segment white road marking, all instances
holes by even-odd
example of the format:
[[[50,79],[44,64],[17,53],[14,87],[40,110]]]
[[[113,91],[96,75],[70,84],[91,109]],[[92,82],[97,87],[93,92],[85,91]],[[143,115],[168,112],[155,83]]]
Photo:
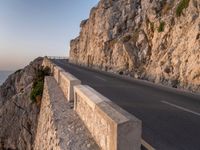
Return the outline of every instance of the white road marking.
[[[94,76],[97,78],[103,81],[105,81],[107,80],[103,78],[98,76]]]
[[[163,103],[171,106],[177,108],[186,112],[188,112],[194,114],[198,116],[200,116],[200,113],[198,113],[189,109],[176,105],[166,101],[160,101]]]
[[[152,147],[152,146],[142,139],[142,141],[141,142],[144,147],[148,150],[154,150],[156,149]]]

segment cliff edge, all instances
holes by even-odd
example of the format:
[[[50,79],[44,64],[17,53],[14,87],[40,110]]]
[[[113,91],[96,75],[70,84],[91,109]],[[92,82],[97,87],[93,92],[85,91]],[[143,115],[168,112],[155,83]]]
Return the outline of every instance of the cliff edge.
[[[19,149],[20,150],[31,150],[33,146],[33,142],[34,142],[37,124],[37,118],[39,113],[40,107],[36,103],[32,103],[30,97],[33,81],[36,76],[36,71],[40,68],[42,64],[43,58],[38,58],[32,62],[27,66],[24,69],[16,71],[14,74],[10,75],[3,85],[0,88],[0,150],[8,149],[13,150]]]
[[[93,8],[90,13],[89,19],[82,21],[80,35],[75,39],[71,41],[70,58],[70,62],[94,68],[131,76],[137,78],[159,83],[177,88],[182,88],[197,92],[200,92],[200,9],[200,1],[196,0],[100,0],[97,6]]]

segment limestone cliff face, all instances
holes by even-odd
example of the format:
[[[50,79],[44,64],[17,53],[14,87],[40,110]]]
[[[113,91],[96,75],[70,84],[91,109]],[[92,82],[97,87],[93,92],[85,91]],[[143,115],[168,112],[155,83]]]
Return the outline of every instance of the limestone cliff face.
[[[200,0],[101,0],[96,7],[92,8],[89,19],[82,21],[80,36],[71,41],[70,61],[74,63],[117,73],[129,75],[134,77],[151,81],[175,87],[183,88],[195,91],[200,91],[200,9]]]
[[[37,125],[37,117],[39,112],[39,108],[36,104],[31,102],[30,98],[30,94],[32,86],[33,80],[36,75],[36,70],[41,66],[43,58],[38,58],[29,65],[22,70],[20,70],[9,76],[5,83],[0,87],[0,149],[4,150],[5,149],[9,149],[13,150],[17,149],[22,150],[31,150],[34,140],[35,136],[35,132]]]

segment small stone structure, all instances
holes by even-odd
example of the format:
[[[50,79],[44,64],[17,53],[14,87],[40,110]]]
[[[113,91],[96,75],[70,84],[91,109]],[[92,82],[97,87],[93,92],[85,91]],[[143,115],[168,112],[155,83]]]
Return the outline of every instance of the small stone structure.
[[[43,61],[42,66],[49,67],[49,69],[52,63],[47,57],[44,57]]]
[[[47,67],[49,67],[51,71],[52,74],[54,74],[54,68],[56,65],[49,60],[48,57],[44,57],[43,61],[42,66]]]
[[[74,92],[75,98],[75,104],[74,108],[88,128],[94,138],[99,146],[100,146],[102,150],[139,150],[141,145],[141,121],[132,115],[128,113],[118,106],[116,105],[106,98],[88,86],[80,85],[75,86]]]

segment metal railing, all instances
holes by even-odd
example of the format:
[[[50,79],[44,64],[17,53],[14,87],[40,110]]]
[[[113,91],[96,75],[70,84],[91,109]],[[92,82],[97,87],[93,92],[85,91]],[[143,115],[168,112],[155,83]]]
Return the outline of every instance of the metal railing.
[[[45,56],[49,59],[69,59],[69,57],[63,56]]]

